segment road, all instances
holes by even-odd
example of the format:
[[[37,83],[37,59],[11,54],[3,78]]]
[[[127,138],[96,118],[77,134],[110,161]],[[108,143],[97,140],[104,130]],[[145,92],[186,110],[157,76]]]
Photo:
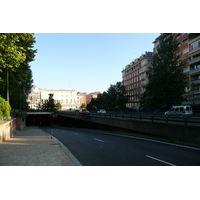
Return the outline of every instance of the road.
[[[189,147],[150,140],[148,139],[141,139],[134,137],[121,136],[103,132],[99,130],[91,130],[67,128],[58,127],[54,128],[46,127],[41,127],[45,132],[51,133],[51,128],[53,131],[53,136],[63,143],[69,150],[78,160],[83,166],[200,166],[200,148]]]

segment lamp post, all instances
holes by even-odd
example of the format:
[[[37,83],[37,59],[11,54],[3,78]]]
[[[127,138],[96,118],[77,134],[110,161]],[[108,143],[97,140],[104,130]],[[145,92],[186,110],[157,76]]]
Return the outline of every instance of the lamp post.
[[[21,85],[22,85],[21,81],[19,82],[20,86],[20,94],[19,107],[19,111],[21,111]]]
[[[194,81],[191,85],[191,86],[193,93],[193,113],[195,109],[194,108],[194,84],[195,86]]]

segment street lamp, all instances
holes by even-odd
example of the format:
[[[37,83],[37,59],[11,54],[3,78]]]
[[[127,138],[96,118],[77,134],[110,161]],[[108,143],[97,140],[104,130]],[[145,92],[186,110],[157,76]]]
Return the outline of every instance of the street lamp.
[[[191,85],[191,88],[193,92],[193,112],[194,110],[194,87],[195,89],[194,85],[195,87],[194,81]]]
[[[21,111],[21,88],[22,82],[21,81],[19,82],[20,86],[20,96],[19,107],[19,111]]]

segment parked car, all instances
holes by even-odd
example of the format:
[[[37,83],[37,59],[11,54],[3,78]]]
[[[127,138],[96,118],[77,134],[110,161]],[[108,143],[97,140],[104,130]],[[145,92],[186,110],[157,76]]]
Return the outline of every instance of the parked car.
[[[97,112],[100,113],[106,113],[106,110],[105,109],[101,109]]]
[[[185,117],[192,116],[193,114],[192,107],[190,106],[176,106],[172,107],[168,112],[167,110],[165,113],[166,118],[168,116],[174,116]]]
[[[81,109],[79,112],[79,114],[83,114],[90,115],[90,112],[86,109]]]

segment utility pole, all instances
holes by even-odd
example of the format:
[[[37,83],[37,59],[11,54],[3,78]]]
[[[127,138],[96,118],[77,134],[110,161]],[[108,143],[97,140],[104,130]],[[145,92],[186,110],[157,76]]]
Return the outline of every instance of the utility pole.
[[[9,104],[9,77],[8,68],[7,70],[7,100]]]
[[[22,84],[20,80],[20,103],[19,101],[20,108],[19,106],[19,111],[21,111],[21,84]]]

